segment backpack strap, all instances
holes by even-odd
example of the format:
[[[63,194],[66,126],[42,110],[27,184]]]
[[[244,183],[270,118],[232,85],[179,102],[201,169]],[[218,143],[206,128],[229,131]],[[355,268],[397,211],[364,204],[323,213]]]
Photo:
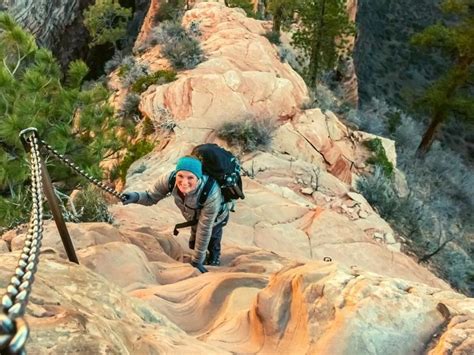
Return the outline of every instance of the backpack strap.
[[[212,177],[208,176],[208,178],[200,194],[198,201],[198,210],[203,208],[204,205],[213,186],[216,181]],[[178,229],[194,226],[198,223],[197,212],[196,210],[195,212],[193,220],[181,223],[176,224],[173,233],[174,236],[177,236],[179,233]],[[170,176],[169,187],[171,185],[171,192],[175,182],[175,173]],[[171,180],[174,183],[170,185]]]
[[[189,227],[196,225],[198,222],[198,218],[197,220],[196,218],[191,221],[180,223],[176,224],[173,231],[173,235],[176,236],[179,234],[178,228],[179,229]]]
[[[217,184],[216,180],[210,176],[208,176],[208,178],[199,197],[198,204],[198,208],[201,209],[202,209],[215,182]]]
[[[169,178],[168,183],[168,192],[171,193],[175,185],[176,179],[176,171],[175,171],[173,172],[172,172]]]

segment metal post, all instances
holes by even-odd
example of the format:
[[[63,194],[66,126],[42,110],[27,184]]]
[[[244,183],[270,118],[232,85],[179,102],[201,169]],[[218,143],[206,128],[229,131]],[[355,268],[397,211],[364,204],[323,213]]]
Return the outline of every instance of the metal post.
[[[68,257],[69,261],[79,264],[72,241],[69,234],[61,211],[58,202],[57,197],[54,192],[52,183],[45,164],[41,160],[41,167],[43,183],[43,190],[48,202],[48,204],[52,213],[66,252]]]
[[[41,160],[41,170],[42,174],[43,186],[44,193],[46,197],[61,238],[69,261],[79,264],[72,241],[69,234],[58,203],[57,196],[55,195],[52,183],[43,160]],[[20,132],[20,137],[25,148],[28,152],[30,148],[29,144],[25,141],[24,134],[28,132],[34,132],[33,134],[37,135],[37,130],[34,128],[29,128]]]

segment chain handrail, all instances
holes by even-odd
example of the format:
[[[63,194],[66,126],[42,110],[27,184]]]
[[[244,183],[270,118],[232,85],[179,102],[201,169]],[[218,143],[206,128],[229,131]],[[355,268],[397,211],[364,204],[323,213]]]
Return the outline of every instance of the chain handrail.
[[[28,231],[20,257],[14,274],[1,301],[2,311],[0,314],[0,348],[1,354],[26,354],[24,347],[29,334],[29,329],[27,324],[23,317],[31,290],[38,264],[43,230],[43,211],[42,204],[43,196],[41,172],[41,158],[39,152],[39,144],[38,139],[34,130],[25,130],[22,137],[29,146],[32,193],[32,207]],[[28,137],[24,136],[29,133]]]
[[[30,162],[32,193],[32,207],[28,231],[19,261],[5,293],[1,300],[0,325],[0,354],[26,354],[24,347],[29,334],[29,328],[24,318],[24,314],[38,265],[43,229],[43,210],[42,205],[43,197],[42,164],[40,154],[41,146],[48,151],[58,160],[65,164],[74,171],[108,193],[122,200],[125,198],[122,194],[107,186],[84,171],[71,161],[63,156],[38,136],[36,128],[29,128],[20,132],[20,136],[30,155]]]
[[[111,188],[107,186],[103,183],[94,177],[90,175],[84,171],[73,162],[67,158],[62,155],[56,150],[46,142],[44,140],[40,139],[42,146],[53,155],[56,159],[65,164],[71,169],[75,172],[79,174],[88,180],[92,183],[108,193],[116,197],[121,200],[125,199],[124,198],[123,194],[122,194]]]

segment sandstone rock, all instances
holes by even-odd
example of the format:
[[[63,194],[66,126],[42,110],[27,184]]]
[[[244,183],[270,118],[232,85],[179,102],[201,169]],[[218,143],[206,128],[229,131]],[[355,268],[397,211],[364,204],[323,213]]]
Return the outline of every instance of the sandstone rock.
[[[398,169],[394,169],[394,186],[398,196],[402,198],[408,196],[408,195],[410,191],[409,190],[408,183],[404,174]]]
[[[277,129],[273,137],[272,146],[276,151],[286,154],[290,154],[291,157],[295,159],[300,159],[304,161],[309,162],[319,167],[324,170],[326,170],[326,164],[323,157],[320,152],[307,141],[304,136],[299,133],[292,123],[286,123]]]
[[[307,90],[303,81],[288,64],[281,63],[275,50],[263,35],[264,30],[259,21],[247,17],[234,9],[227,8],[220,3],[199,3],[183,17],[183,25],[187,26],[194,20],[199,19],[202,36],[202,46],[208,59],[192,71],[182,72],[177,81],[164,85],[151,87],[142,97],[140,108],[145,115],[154,119],[157,115],[155,107],[164,107],[170,111],[178,122],[193,117],[206,122],[205,126],[214,128],[224,122],[239,119],[247,116],[277,119],[288,119],[296,115],[302,102],[307,98]]]
[[[307,195],[312,195],[312,194],[314,190],[311,188],[302,188],[301,191],[302,194]]]
[[[390,244],[395,244],[396,242],[396,240],[393,234],[394,233],[386,233],[384,236],[385,243]]]
[[[438,343],[427,353],[431,355],[440,354],[446,354],[450,353],[455,354],[470,354],[474,348],[474,320],[468,316],[456,316],[448,323],[448,328],[441,337]]]
[[[314,165],[300,160],[296,160],[288,161],[283,155],[264,153],[259,153],[252,158],[254,159],[244,162],[242,165],[245,170],[259,172],[254,176],[259,180],[266,184],[271,183],[276,183],[288,186],[296,179],[297,183],[306,187],[309,185],[314,185],[313,188],[327,195],[336,196],[344,195],[348,190],[348,186],[332,175],[322,170],[318,170]]]
[[[358,137],[359,141],[361,142],[378,138],[379,139],[380,139],[384,148],[388,161],[390,161],[393,165],[395,168],[397,165],[397,158],[395,146],[395,142],[394,141],[387,138],[361,131],[356,132],[358,133],[354,132]]]
[[[96,246],[92,246],[79,251],[78,256],[80,263],[106,278],[121,287],[125,287],[135,283],[152,284],[156,283],[156,279],[144,252],[134,245],[120,242],[112,242]]]
[[[387,245],[387,249],[392,250],[390,251],[399,252],[397,253],[401,252],[401,243],[392,243],[394,244],[389,244]]]
[[[292,121],[293,127],[289,126],[283,127],[278,131],[275,137],[274,146],[278,151],[288,153],[294,156],[317,164],[319,167],[324,166],[321,162],[321,157],[327,166],[327,170],[342,181],[350,184],[352,179],[352,164],[351,162],[355,160],[352,145],[349,139],[347,130],[337,118],[330,111],[327,115],[322,114],[321,109],[306,110],[305,112]]]
[[[286,224],[272,225],[266,222],[261,222],[255,226],[255,244],[260,248],[278,253],[280,255],[287,257],[292,257],[296,259],[311,259],[311,246],[308,235],[306,234],[304,230],[296,229],[292,223]]]
[[[326,111],[325,113],[326,119],[326,123],[329,136],[330,139],[334,141],[338,141],[344,139],[342,138],[348,137],[348,130],[346,126],[341,123],[341,122],[334,113],[330,111]]]
[[[383,236],[383,234],[394,234],[393,230],[390,225],[377,214],[375,213],[370,213],[364,210],[359,210],[359,217],[361,218],[353,222],[360,228],[365,231],[370,230],[375,230],[381,232]]]
[[[30,328],[30,336],[25,347],[30,354],[57,354],[74,353],[89,354],[110,353],[117,354],[138,353],[142,354],[161,353],[170,353],[176,351],[195,353],[223,354],[213,347],[191,337],[160,313],[138,299],[127,296],[120,288],[81,265],[70,263],[51,255],[42,255],[39,268],[36,275],[25,318]],[[0,284],[5,285],[12,275],[19,256],[18,252],[0,254]]]
[[[460,299],[454,292],[438,292],[423,285],[397,279],[385,279],[373,274],[347,269],[332,263],[315,262],[304,264],[291,262],[278,272],[271,274],[269,282],[264,274],[233,272],[239,265],[257,259],[259,265],[265,265],[271,258],[269,254],[250,254],[246,258],[237,253],[227,278],[226,272],[202,275],[199,289],[190,278],[174,286],[168,285],[132,292],[134,296],[148,301],[150,305],[166,314],[169,318],[202,341],[224,351],[250,353],[260,352],[271,353],[370,353],[423,352],[427,343],[445,321],[437,306],[441,300],[452,305],[456,313],[461,314],[468,319],[472,319],[469,309],[474,300]],[[179,302],[183,294],[190,301],[184,304]],[[387,308],[399,310],[394,313],[386,313]],[[472,329],[466,329],[465,335],[472,335]],[[197,322],[188,322],[196,316]]]
[[[0,253],[5,253],[9,252],[9,250],[7,242],[3,240],[0,240]]]
[[[101,222],[99,223],[66,223],[67,228],[75,249],[77,251],[88,247],[115,241],[122,241],[123,237],[118,230],[111,225],[106,223]],[[45,221],[44,226],[42,245],[56,250],[62,257],[66,258],[66,253],[60,236],[54,221]],[[13,239],[11,244],[12,250],[20,250],[23,246],[26,235],[26,231],[22,232],[18,231]]]

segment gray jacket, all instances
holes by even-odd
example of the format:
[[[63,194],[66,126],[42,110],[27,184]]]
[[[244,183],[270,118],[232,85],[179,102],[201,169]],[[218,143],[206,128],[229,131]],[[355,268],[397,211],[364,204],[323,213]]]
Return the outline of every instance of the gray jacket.
[[[197,188],[191,193],[185,196],[184,199],[178,194],[178,190],[176,186],[173,187],[171,193],[177,206],[180,210],[186,221],[193,221],[195,213],[199,223],[191,229],[191,240],[196,239],[192,261],[200,263],[203,263],[206,255],[206,251],[210,240],[213,227],[223,221],[229,213],[229,204],[224,203],[218,184],[214,184],[211,189],[202,209],[198,209],[198,202],[200,194],[209,176],[204,175],[199,181]],[[137,203],[148,206],[156,203],[169,195],[169,188],[168,186],[170,177],[173,172],[169,172],[160,176],[152,188],[143,192],[139,192],[139,199]]]

